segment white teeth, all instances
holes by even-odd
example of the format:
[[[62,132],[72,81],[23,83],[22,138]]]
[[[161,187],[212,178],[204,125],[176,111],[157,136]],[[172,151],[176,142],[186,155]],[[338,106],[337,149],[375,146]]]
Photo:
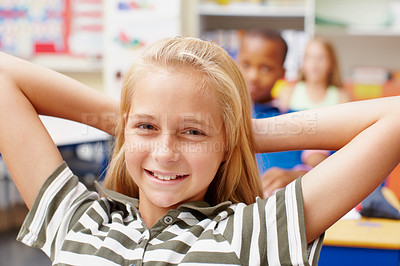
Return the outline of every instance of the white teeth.
[[[165,180],[168,181],[172,179],[173,180],[177,178],[179,176],[175,175],[171,176],[167,176],[159,175],[153,172],[153,176],[161,180]]]

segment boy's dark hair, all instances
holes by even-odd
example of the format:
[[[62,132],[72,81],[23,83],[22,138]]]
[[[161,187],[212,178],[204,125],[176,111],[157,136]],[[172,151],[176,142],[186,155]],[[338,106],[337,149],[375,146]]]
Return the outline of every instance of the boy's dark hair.
[[[263,38],[267,40],[276,41],[280,44],[282,49],[283,61],[282,63],[284,63],[287,54],[288,48],[286,41],[284,40],[279,32],[275,30],[265,29],[258,29],[252,28],[254,29],[247,29],[243,31],[242,36],[258,36]]]

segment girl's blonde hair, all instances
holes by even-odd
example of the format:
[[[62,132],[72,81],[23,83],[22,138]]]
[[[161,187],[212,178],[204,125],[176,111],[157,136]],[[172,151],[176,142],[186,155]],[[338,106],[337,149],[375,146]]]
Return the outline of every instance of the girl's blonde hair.
[[[191,38],[182,38],[160,40],[148,48],[124,76],[121,98],[121,103],[112,158],[104,183],[105,187],[132,197],[138,198],[138,188],[126,169],[124,148],[125,136],[125,119],[129,112],[136,83],[154,69],[161,69],[173,73],[177,71],[186,72],[190,75],[194,75],[201,77],[202,85],[199,91],[205,94],[214,96],[222,113],[226,135],[226,155],[206,193],[205,200],[213,205],[228,200],[234,203],[243,202],[247,204],[253,203],[257,196],[262,196],[259,176],[254,153],[254,143],[251,116],[249,95],[242,76],[235,63],[225,50],[213,43]]]
[[[307,43],[306,48],[312,43],[315,42],[319,43],[323,46],[327,53],[330,61],[331,63],[331,71],[328,76],[327,85],[326,83],[327,86],[332,85],[333,85],[339,88],[342,88],[342,81],[337,58],[335,50],[332,44],[328,41],[322,38],[318,37],[314,37]],[[304,73],[300,68],[299,75],[299,80],[304,81],[305,81],[306,78]]]

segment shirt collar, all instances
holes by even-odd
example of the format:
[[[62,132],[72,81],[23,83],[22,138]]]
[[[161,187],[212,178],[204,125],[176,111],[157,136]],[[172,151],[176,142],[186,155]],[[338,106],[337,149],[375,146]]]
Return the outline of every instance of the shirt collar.
[[[232,205],[232,201],[226,201],[218,204],[214,206],[210,206],[207,202],[203,201],[195,201],[193,202],[188,202],[181,205],[178,208],[179,211],[195,211],[199,212],[209,218],[214,217],[220,213],[221,212],[225,210],[230,206]]]
[[[137,208],[139,207],[139,201],[137,198],[133,198],[118,192],[111,190],[107,189],[103,187],[96,181],[95,180],[95,185],[96,189],[99,193],[116,202],[122,203],[125,205],[129,204]]]

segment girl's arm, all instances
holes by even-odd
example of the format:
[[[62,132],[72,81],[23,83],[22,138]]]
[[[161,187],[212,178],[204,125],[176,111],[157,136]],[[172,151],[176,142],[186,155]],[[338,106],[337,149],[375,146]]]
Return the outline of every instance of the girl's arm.
[[[309,242],[316,238],[341,217],[366,197],[384,180],[400,160],[400,97],[391,97],[365,101],[348,103],[317,110],[311,110],[289,114],[269,119],[254,120],[254,128],[258,152],[303,149],[316,149],[339,150],[325,160],[305,175],[302,180],[307,238]]]
[[[0,74],[10,79],[22,92],[29,100],[34,107],[38,114],[54,116],[84,123],[97,128],[113,135],[116,118],[118,111],[118,102],[91,88],[81,83],[66,76],[51,70],[0,52]]]
[[[31,207],[44,181],[56,168],[62,160],[57,148],[53,142],[38,116],[40,114],[55,116],[85,123],[112,134],[118,106],[117,102],[96,91],[80,83],[58,73],[16,58],[0,52],[0,152],[27,206]]]

